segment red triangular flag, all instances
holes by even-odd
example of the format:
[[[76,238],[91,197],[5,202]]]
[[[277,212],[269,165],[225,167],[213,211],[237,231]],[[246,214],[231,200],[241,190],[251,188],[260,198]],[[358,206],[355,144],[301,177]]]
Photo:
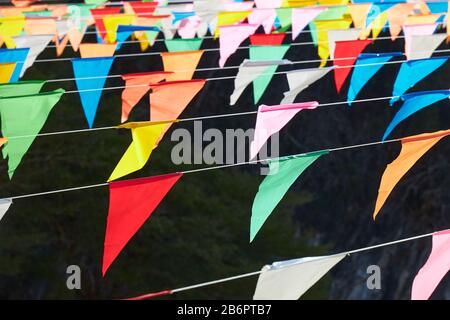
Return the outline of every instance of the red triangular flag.
[[[109,183],[110,195],[109,209],[106,229],[102,272],[103,276],[125,246],[148,218],[177,181],[182,175],[182,173],[170,174],[138,179],[128,180]]]
[[[359,55],[364,49],[368,45],[373,42],[370,40],[351,40],[347,41],[336,41],[333,63],[335,67],[334,72],[336,88],[338,93],[339,93],[352,68]]]
[[[250,36],[250,41],[251,45],[266,46],[276,45],[280,45],[282,44],[285,37],[286,33],[277,33],[275,34],[255,34]]]

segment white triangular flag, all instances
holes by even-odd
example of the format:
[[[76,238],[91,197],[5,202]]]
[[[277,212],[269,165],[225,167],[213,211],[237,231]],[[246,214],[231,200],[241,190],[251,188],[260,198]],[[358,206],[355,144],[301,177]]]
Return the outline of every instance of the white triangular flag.
[[[17,48],[30,48],[29,52],[25,61],[21,72],[20,77],[22,77],[27,69],[32,66],[38,55],[43,51],[44,51],[47,46],[54,36],[54,35],[26,35],[22,36],[14,37],[14,41]]]
[[[12,203],[12,200],[10,199],[0,199],[0,220],[1,220],[9,208]]]
[[[440,44],[446,39],[447,35],[446,33],[439,33],[441,34],[423,35],[413,35],[411,38],[409,58],[412,59],[425,59],[429,58]]]
[[[259,277],[253,298],[255,300],[297,300],[310,288],[318,281],[332,268],[346,256],[346,253],[317,257],[310,257],[285,261],[273,263],[272,265],[263,267],[262,272]]]
[[[328,30],[328,34],[329,50],[331,59],[334,59],[334,53],[337,41],[346,41],[357,40],[361,31],[361,29],[351,28],[352,29],[338,30],[340,29],[332,30]]]
[[[230,105],[234,105],[237,101],[247,86],[264,73],[270,66],[290,64],[291,62],[288,60],[279,60],[257,61],[251,61],[246,58],[240,66],[237,74],[235,80],[235,88],[230,98]]]
[[[290,91],[285,92],[284,97],[280,104],[288,104],[293,103],[297,95],[311,84],[315,82],[324,76],[334,68],[332,66],[327,68],[318,68],[302,69],[289,72],[286,74],[289,85]]]

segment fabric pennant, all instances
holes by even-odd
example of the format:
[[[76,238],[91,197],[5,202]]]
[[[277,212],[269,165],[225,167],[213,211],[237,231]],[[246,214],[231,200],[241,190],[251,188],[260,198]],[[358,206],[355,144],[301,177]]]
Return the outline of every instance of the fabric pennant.
[[[37,94],[18,96],[4,97],[0,98],[0,110],[2,134],[7,137],[20,136],[27,136],[20,139],[9,140],[3,147],[2,152],[4,158],[8,157],[8,173],[10,180],[16,169],[37,135],[44,125],[52,108],[56,105],[65,91],[62,88],[54,91]]]
[[[250,35],[254,34],[258,26],[259,25],[253,24],[236,24],[238,25],[222,26],[220,28],[220,36],[219,40],[220,46],[220,54],[219,67],[223,68],[228,58],[237,50],[241,43],[247,39]]]
[[[13,37],[19,36],[22,32],[25,26],[25,16],[21,15],[15,15],[13,16],[0,17],[0,32],[1,36],[0,43],[1,44],[5,43],[6,47],[9,49],[15,48],[15,43]]]
[[[280,131],[299,111],[306,109],[315,109],[319,104],[316,100],[311,102],[307,102],[292,104],[287,104],[270,106],[264,105],[259,106],[256,121],[254,137],[250,147],[250,160],[256,157],[260,149],[273,134]]]
[[[239,69],[234,81],[234,90],[230,98],[230,106],[235,105],[237,101],[244,91],[246,87],[263,74],[265,74],[270,67],[273,66],[277,67],[279,65],[287,64],[292,63],[288,60],[261,61],[253,61],[245,59],[243,63],[239,66]]]
[[[312,257],[291,260],[278,262],[268,265],[263,268],[258,280],[253,298],[255,300],[297,300],[337,264],[346,257],[345,253],[335,255]]]
[[[290,90],[284,93],[284,97],[281,102],[281,104],[288,104],[293,103],[299,93],[306,89],[310,85],[325,76],[329,72],[334,68],[332,66],[327,68],[314,68],[294,70],[287,73],[286,75],[288,82]]]
[[[336,47],[336,42],[339,41],[343,41],[358,40],[359,35],[361,31],[362,30],[358,29],[351,28],[347,30],[328,30],[329,51],[331,59],[334,59],[335,55],[334,55]]]
[[[393,58],[396,57],[402,56],[403,54],[399,52],[397,53],[384,53],[380,54],[368,53],[364,53],[359,55],[354,67],[350,82],[347,99],[349,106],[355,99],[359,93],[366,84],[383,66],[387,62]]]
[[[275,9],[253,9],[252,11],[247,18],[249,23],[257,26],[257,28],[262,25],[264,30],[265,34],[269,34],[272,31],[276,17],[276,13]]]
[[[332,29],[336,30],[340,29],[341,30],[349,28],[352,22],[352,19],[338,19],[334,20],[330,20],[316,21],[315,23],[317,30],[318,54],[321,60],[320,67],[324,67],[326,64],[330,54],[329,50],[328,31]]]
[[[382,141],[386,140],[386,139],[399,123],[415,113],[437,102],[445,99],[450,96],[450,90],[436,90],[434,91],[430,91],[420,92],[403,95],[401,98],[404,102],[402,106],[396,114],[388,126],[383,136]]]
[[[116,50],[116,44],[107,44],[87,43],[83,43],[85,44],[80,44],[79,49],[81,58],[87,58],[108,57],[112,57],[114,54]]]
[[[116,43],[117,35],[117,33],[119,25],[131,25],[134,23],[136,15],[132,14],[114,14],[112,15],[105,15],[103,18],[103,23],[106,30],[106,35],[105,40],[109,43]]]
[[[4,84],[9,82],[15,69],[16,63],[0,63],[0,84]]]
[[[373,216],[374,221],[392,191],[401,179],[425,153],[443,138],[448,135],[450,135],[450,129],[448,130],[439,131],[431,133],[422,134],[405,138],[401,140],[401,145],[402,145],[400,153],[395,160],[390,163],[386,168],[382,176]]]
[[[250,36],[250,44],[256,46],[262,46],[266,45],[271,46],[277,46],[282,44],[286,35],[286,33],[275,33],[271,34],[254,34]]]
[[[292,23],[292,9],[290,8],[286,8],[282,7],[284,8],[277,8],[276,10],[277,16],[280,22],[281,26],[282,29],[290,27]]]
[[[350,15],[351,15],[355,28],[360,29],[364,29],[366,26],[366,19],[369,12],[373,4],[369,3],[362,3],[360,4],[352,4],[348,5]]]
[[[154,26],[149,26],[127,25],[119,25],[117,29],[116,36],[116,40],[117,44],[115,50],[120,50],[124,42],[135,33],[141,32],[142,33],[145,31],[150,31],[159,32],[159,28]]]
[[[114,59],[114,57],[100,57],[98,58],[90,58],[72,59],[72,64],[77,86],[85,115],[88,123],[89,128],[92,128],[104,85],[105,83]]]
[[[250,230],[250,242],[252,242],[258,232],[269,216],[284,196],[291,186],[304,171],[321,156],[329,152],[319,152],[301,156],[287,157],[273,160],[273,159],[268,160],[269,169],[269,173],[262,182],[256,195],[253,203]]]
[[[182,80],[190,80],[193,76],[199,62],[203,53],[202,49],[197,51],[173,52],[162,52],[161,55],[163,62],[164,67],[164,71],[169,72],[173,72],[169,80],[173,81]]]
[[[100,8],[90,9],[90,12],[95,21],[95,25],[97,32],[99,42],[104,42],[104,38],[105,39],[107,34],[103,19],[105,15],[115,15],[120,13],[121,9],[120,7],[110,7],[106,8]]]
[[[217,21],[216,28],[214,34],[214,38],[216,39],[220,34],[220,28],[221,26],[232,25],[243,21],[251,12],[252,11],[244,11],[236,12],[230,11],[228,12],[219,12],[217,16]]]
[[[414,3],[398,3],[388,10],[388,15],[389,29],[391,36],[392,41],[396,40],[398,36],[402,31],[402,27],[405,23],[408,16],[414,9]]]
[[[336,42],[335,57],[333,61],[334,69],[335,83],[337,92],[339,93],[344,83],[349,75],[356,60],[359,54],[365,49],[367,45],[371,44],[373,42],[370,40],[354,40],[350,41],[340,41]]]
[[[45,81],[35,80],[31,80],[27,81],[14,82],[0,85],[0,97],[4,97],[21,96],[38,94],[45,83]]]
[[[321,13],[326,9],[318,7],[319,8],[292,8],[292,40],[295,40],[302,30]]]
[[[0,49],[0,63],[15,63],[16,65],[13,73],[10,79],[11,82],[15,82],[19,81],[20,75],[22,74],[22,70],[28,54],[30,50],[29,48],[23,48],[19,49]]]
[[[432,250],[427,260],[414,279],[412,287],[411,300],[428,300],[434,291],[450,269],[450,228],[439,232],[435,232],[432,236]]]
[[[152,152],[160,138],[162,133],[165,132],[166,128],[170,126],[173,121],[164,121],[162,122],[132,122],[121,125],[119,128],[126,128],[131,129],[132,137],[133,141],[132,142],[114,169],[107,182],[118,179],[129,174],[142,169],[149,159]]]
[[[111,265],[115,260],[126,245],[155,210],[166,195],[182,175],[182,173],[171,174],[109,183],[110,198],[105,237],[102,272],[104,276]]]
[[[21,78],[27,69],[32,66],[37,57],[41,52],[45,50],[45,49],[55,35],[34,35],[32,36],[23,36],[15,37],[14,40],[16,44],[16,48],[30,48],[29,52],[23,65],[20,75]]]
[[[413,60],[416,59],[425,59],[431,57],[434,52],[439,46],[448,36],[444,33],[439,34],[425,35],[415,35],[411,36],[410,40],[410,44],[409,59]]]
[[[290,47],[290,45],[282,45],[278,46],[250,46],[249,54],[250,56],[250,60],[257,61],[280,60],[282,59]],[[277,68],[277,64],[273,66],[269,66],[265,71],[264,74],[262,74],[253,81],[254,104],[257,104],[264,93],[270,82]]]
[[[405,38],[405,54],[408,60],[409,58],[410,60],[411,46],[411,41],[413,36],[422,35],[429,35],[433,34],[437,26],[437,24],[433,23],[434,24],[414,25],[404,25],[403,27],[403,31]]]
[[[448,56],[446,57],[439,57],[426,59],[406,61],[402,63],[393,87],[393,96],[402,96],[405,92],[439,68],[445,63],[446,63],[449,58]],[[400,98],[393,98],[389,101],[391,105]]]
[[[10,199],[0,199],[0,221],[1,221],[5,214],[8,210],[12,203],[12,200]]]
[[[131,112],[134,107],[141,99],[150,89],[150,84],[155,84],[164,80],[173,73],[167,72],[145,72],[143,73],[138,73],[128,74],[122,75],[122,78],[125,82],[125,88],[122,93],[122,109],[121,122],[124,122],[128,120],[129,113]]]
[[[200,49],[203,39],[199,38],[193,38],[191,39],[171,39],[165,40],[165,44],[169,52],[173,52],[192,51],[197,51]]]

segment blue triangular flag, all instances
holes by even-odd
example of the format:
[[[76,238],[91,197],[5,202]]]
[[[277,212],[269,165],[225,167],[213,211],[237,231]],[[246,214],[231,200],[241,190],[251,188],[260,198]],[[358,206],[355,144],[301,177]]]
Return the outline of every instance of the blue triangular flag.
[[[0,63],[16,63],[16,65],[10,79],[10,82],[15,82],[19,81],[20,76],[23,66],[28,54],[30,49],[28,48],[22,48],[18,49],[0,49]]]
[[[114,57],[99,57],[97,58],[88,58],[72,59],[72,64],[77,86],[85,115],[88,122],[89,128],[92,128],[102,92],[107,76],[114,60]]]
[[[120,49],[123,43],[124,42],[131,36],[133,32],[138,31],[159,31],[159,27],[149,26],[145,26],[125,25],[119,25],[117,30],[116,41],[117,42],[116,51]]]
[[[397,97],[390,100],[391,105],[400,98],[397,98],[402,95],[417,83],[426,77],[441,66],[447,61],[449,57],[447,56],[445,57],[439,57],[407,61],[403,62],[400,69],[394,84],[393,91],[392,95]]]
[[[384,133],[382,141],[386,139],[398,124],[404,120],[418,111],[430,105],[447,98],[450,96],[450,90],[437,90],[433,91],[429,91],[413,93],[404,95],[401,97],[404,103],[400,109],[396,114]]]
[[[403,54],[399,52],[394,52],[392,53],[383,53],[379,54],[371,53],[364,53],[359,55],[354,67],[350,83],[347,100],[349,105],[351,105],[351,103],[366,84],[384,65],[384,63],[397,56],[402,56]]]

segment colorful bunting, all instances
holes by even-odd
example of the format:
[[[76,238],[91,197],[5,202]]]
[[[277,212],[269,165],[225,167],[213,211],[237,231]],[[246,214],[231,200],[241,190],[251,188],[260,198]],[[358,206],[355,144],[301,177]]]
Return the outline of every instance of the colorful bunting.
[[[173,52],[192,51],[197,51],[200,49],[203,39],[199,38],[194,38],[192,39],[171,39],[165,40],[165,44],[169,52]]]
[[[175,52],[162,52],[161,55],[163,62],[164,67],[164,71],[169,72],[173,72],[170,78],[171,81],[182,80],[188,80],[192,79],[194,73],[203,53],[202,49],[197,51]]]
[[[292,9],[292,40],[295,40],[302,30],[321,13],[326,9],[322,8],[296,8]]]
[[[263,267],[262,272],[259,277],[253,298],[255,300],[297,300],[310,288],[326,274],[331,269],[347,255],[344,253],[335,255],[328,256],[310,257],[285,261],[277,262]]]
[[[132,137],[133,141],[132,142],[116,166],[108,180],[108,181],[112,181],[139,170],[144,167],[161,136],[161,135],[173,121],[165,121],[161,122],[132,122],[121,125],[117,128],[126,128],[131,129]]]
[[[220,36],[219,40],[220,46],[220,54],[219,67],[223,68],[228,58],[236,51],[240,44],[256,31],[258,26],[254,24],[238,24],[236,25],[224,26],[220,27]]]
[[[111,57],[113,56],[116,49],[116,44],[105,44],[89,43],[85,43],[79,45],[80,54],[81,58],[88,58],[107,57]]]
[[[22,69],[25,62],[30,49],[28,48],[23,48],[21,49],[0,49],[0,63],[15,63],[15,68],[13,73],[11,76],[10,80],[11,82],[15,82],[19,81],[20,75],[22,73]]]
[[[330,20],[316,21],[315,24],[317,28],[318,53],[318,54],[321,59],[321,63],[320,66],[321,68],[325,66],[327,62],[328,58],[330,54],[329,51],[328,30],[335,29],[348,29],[352,23],[352,19],[339,19],[335,20]]]
[[[413,60],[416,59],[422,59],[429,58],[440,44],[446,39],[447,36],[444,32],[439,34],[425,35],[413,35],[410,39],[410,44],[409,59]]]
[[[366,19],[369,12],[373,4],[369,3],[363,3],[361,4],[354,4],[348,5],[350,15],[351,15],[355,28],[360,29],[364,29],[366,26]]]
[[[432,294],[441,281],[443,279],[450,269],[450,230],[444,230],[433,234],[432,239],[432,250],[425,264],[419,271],[415,277],[413,283],[411,296],[411,300],[427,300]]]
[[[256,25],[258,27],[262,25],[265,33],[268,34],[272,31],[276,17],[276,11],[273,9],[253,9],[253,10],[247,18],[249,23],[252,24]]]
[[[276,33],[272,34],[254,34],[250,36],[250,44],[254,46],[265,46],[263,45],[272,46],[278,46],[282,44],[284,40],[286,33]]]
[[[146,26],[126,25],[119,25],[117,29],[116,38],[116,40],[117,44],[115,50],[120,50],[122,46],[123,43],[133,34],[139,33],[144,34],[145,31],[159,32],[159,28],[158,27],[150,26]]]
[[[327,152],[319,152],[301,156],[296,156],[288,157],[272,160],[268,160],[269,169],[270,171],[259,187],[258,192],[255,197],[252,208],[252,213],[250,231],[250,242],[252,242],[254,238],[266,220],[284,196],[285,194],[298,177],[313,163],[322,155],[329,153]]]
[[[242,12],[222,12],[218,13],[217,17],[217,21],[216,28],[214,34],[214,38],[215,38],[219,37],[220,33],[220,27],[223,26],[230,25],[241,22],[252,12],[250,11],[244,11]]]
[[[131,14],[115,14],[111,15],[105,15],[103,18],[103,23],[106,30],[106,38],[105,38],[108,43],[115,43],[116,41],[117,32],[119,24],[120,25],[131,25],[133,24],[135,19],[135,15]]]
[[[280,131],[299,111],[306,109],[314,109],[320,104],[314,100],[313,102],[307,102],[292,104],[287,104],[271,106],[263,105],[259,106],[256,121],[254,138],[250,146],[250,159],[254,159],[257,155],[260,149],[273,134]]]
[[[361,31],[362,30],[358,29],[350,28],[352,29],[344,30],[328,30],[328,34],[329,50],[331,59],[334,59],[334,54],[336,46],[336,42],[339,41],[344,41],[357,40]]]
[[[364,50],[366,46],[373,42],[370,40],[353,40],[351,41],[340,41],[336,42],[335,56],[333,61],[334,67],[334,72],[336,88],[337,92],[339,93],[344,83],[351,71],[351,68],[354,64],[359,54]]]
[[[5,214],[8,210],[12,203],[12,200],[10,199],[0,199],[0,221],[1,221]]]
[[[105,236],[102,273],[104,276],[111,265],[129,241],[150,216],[165,196],[182,175],[182,173],[171,174],[131,180],[115,182],[109,183],[110,196],[109,205],[109,209]]]
[[[427,24],[423,25],[405,25],[403,26],[403,30],[405,38],[405,54],[408,59],[410,59],[411,45],[411,40],[413,36],[422,35],[422,36],[426,35],[430,35],[433,34],[437,26],[437,24]]]
[[[388,10],[388,14],[389,28],[391,36],[391,40],[394,41],[398,36],[402,30],[402,27],[405,23],[408,16],[414,9],[414,3],[398,3]]]
[[[50,112],[64,93],[64,89],[60,89],[50,92],[20,96],[4,97],[0,98],[0,109],[2,134],[7,137],[20,136],[25,136],[20,139],[9,140],[5,145],[2,150],[4,158],[8,157],[8,173],[10,180],[21,161],[21,160],[33,142],[36,136],[42,128],[46,121]]]
[[[95,117],[102,93],[102,91],[114,59],[114,57],[101,57],[97,58],[92,58],[72,59],[72,64],[77,86],[85,115],[88,123],[89,128],[92,128]]]
[[[425,153],[444,137],[450,134],[450,130],[431,133],[422,134],[405,138],[401,140],[402,147],[400,153],[394,161],[387,166],[381,180],[373,216],[374,220],[392,191],[399,181]]]

